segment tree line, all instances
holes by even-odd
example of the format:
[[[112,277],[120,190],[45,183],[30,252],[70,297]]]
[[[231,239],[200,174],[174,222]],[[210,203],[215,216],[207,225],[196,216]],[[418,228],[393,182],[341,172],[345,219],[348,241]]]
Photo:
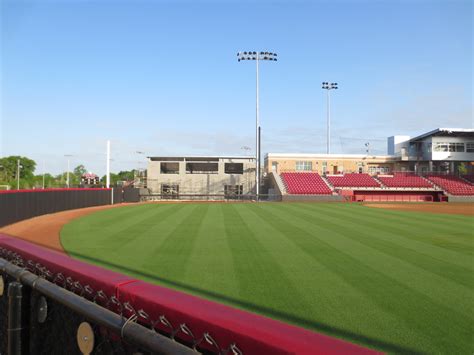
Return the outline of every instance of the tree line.
[[[16,189],[18,184],[18,171],[19,173],[19,185],[20,189],[26,189],[45,188],[62,188],[67,187],[67,171],[55,175],[48,173],[34,174],[38,164],[34,160],[21,156],[9,156],[0,159],[0,189],[4,189],[6,185],[12,189]],[[117,186],[120,182],[133,180],[138,172],[134,169],[130,171],[122,171],[110,174],[110,185]],[[69,187],[79,187],[81,184],[81,178],[87,171],[84,165],[80,164],[69,172]],[[106,182],[106,174],[100,180],[100,186],[105,186]],[[18,170],[18,160],[20,168]]]

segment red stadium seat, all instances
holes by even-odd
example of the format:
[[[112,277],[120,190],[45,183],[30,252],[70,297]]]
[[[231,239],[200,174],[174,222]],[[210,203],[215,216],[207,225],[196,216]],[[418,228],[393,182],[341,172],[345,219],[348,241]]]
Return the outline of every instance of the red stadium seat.
[[[437,175],[431,174],[426,176],[428,179],[446,191],[450,194],[455,195],[470,195],[468,196],[474,195],[474,187],[473,185],[458,177],[453,175]]]
[[[346,174],[338,176],[328,176],[327,178],[330,183],[335,187],[381,187],[379,183],[373,178],[370,175],[362,173],[361,174],[355,173],[349,173],[351,174]]]
[[[429,182],[416,174],[410,173],[396,173],[392,176],[379,176],[378,178],[384,185],[388,187],[399,188],[431,188],[434,186]]]
[[[332,191],[318,173],[303,173],[287,172],[281,174],[282,179],[286,186],[288,194],[310,194],[325,195],[332,194]]]

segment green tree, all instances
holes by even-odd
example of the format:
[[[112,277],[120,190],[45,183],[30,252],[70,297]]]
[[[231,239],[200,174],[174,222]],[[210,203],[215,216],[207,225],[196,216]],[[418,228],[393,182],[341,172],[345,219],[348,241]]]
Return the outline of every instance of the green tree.
[[[26,157],[18,156],[7,156],[9,157],[0,158],[0,184],[7,184],[12,186],[16,186],[17,181],[18,159],[20,162],[20,188],[29,188],[34,186],[34,173],[36,166],[36,162],[33,160]]]
[[[120,181],[121,181],[121,179],[118,174],[112,173],[110,173],[110,185],[113,186],[117,186],[117,182]],[[106,186],[106,175],[104,175],[100,180],[103,186]]]
[[[81,164],[74,168],[73,172],[74,174],[78,179],[80,182],[81,177],[86,173],[87,173],[87,171],[84,165]]]
[[[118,174],[118,175],[122,182],[123,181],[129,181],[134,179],[136,174],[135,170],[130,170],[132,171],[120,171]]]
[[[467,164],[463,162],[458,165],[458,173],[461,175],[467,175],[468,173],[468,169],[466,165]]]

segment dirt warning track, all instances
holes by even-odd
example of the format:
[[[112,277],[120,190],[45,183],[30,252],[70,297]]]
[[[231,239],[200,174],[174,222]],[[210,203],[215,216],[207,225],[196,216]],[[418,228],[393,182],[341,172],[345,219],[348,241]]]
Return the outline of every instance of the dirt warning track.
[[[19,222],[0,228],[0,232],[18,238],[52,249],[62,252],[65,252],[60,242],[60,232],[63,226],[76,218],[101,210],[122,206],[124,205],[105,205],[65,211],[40,216]]]
[[[474,203],[439,203],[436,202],[432,203],[364,203],[363,205],[368,207],[375,208],[380,208],[398,210],[402,211],[423,212],[431,213],[450,214],[464,215],[469,216],[474,216]]]

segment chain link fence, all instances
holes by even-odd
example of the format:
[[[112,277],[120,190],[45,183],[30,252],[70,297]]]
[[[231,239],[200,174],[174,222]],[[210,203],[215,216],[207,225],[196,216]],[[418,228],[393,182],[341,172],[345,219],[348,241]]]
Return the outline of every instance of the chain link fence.
[[[155,315],[148,314],[142,309],[137,309],[129,302],[121,302],[113,295],[108,295],[102,290],[94,290],[90,285],[84,285],[62,273],[54,273],[35,261],[23,259],[19,254],[0,246],[0,354],[106,354],[189,354],[196,353],[232,355],[241,355],[242,352],[235,343],[223,349],[208,332],[198,335],[185,323],[175,324],[163,314]],[[21,288],[20,314],[15,316],[13,308],[15,301],[13,294],[14,286]],[[14,339],[11,322],[14,318],[21,321],[19,338]],[[13,344],[19,341],[17,349]]]

